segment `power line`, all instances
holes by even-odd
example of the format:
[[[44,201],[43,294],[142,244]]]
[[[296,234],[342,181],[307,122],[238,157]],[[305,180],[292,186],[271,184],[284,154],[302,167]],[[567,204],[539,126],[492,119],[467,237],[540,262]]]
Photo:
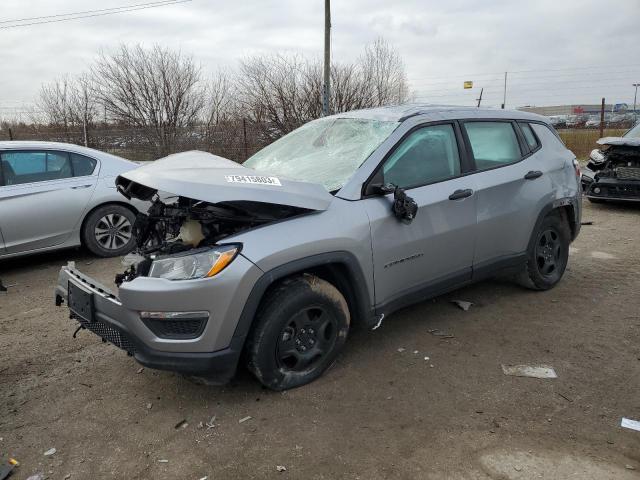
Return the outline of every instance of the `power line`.
[[[57,19],[52,19],[26,23],[19,23],[11,25],[0,26],[0,29],[5,29],[28,26],[61,22],[80,19],[90,18],[129,12],[178,4],[189,2],[193,0],[167,0],[165,1],[134,5],[127,7],[115,7],[111,9],[106,9],[66,14],[62,14],[40,17],[33,17],[33,19],[44,18],[55,18]],[[24,20],[2,21],[2,23],[26,21],[32,19],[22,19]],[[101,13],[83,14],[90,12],[103,12]],[[64,16],[70,18],[56,18]]]

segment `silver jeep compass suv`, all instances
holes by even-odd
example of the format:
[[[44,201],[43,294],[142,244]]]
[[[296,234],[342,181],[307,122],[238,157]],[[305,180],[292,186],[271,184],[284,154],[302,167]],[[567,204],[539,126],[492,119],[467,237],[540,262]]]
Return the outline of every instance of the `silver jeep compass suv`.
[[[117,294],[70,266],[61,269],[55,295],[58,306],[65,302],[80,325],[123,349],[145,366],[176,371],[216,384],[232,378],[241,359],[262,383],[275,391],[299,386],[318,378],[335,360],[352,326],[359,324],[373,328],[397,309],[499,273],[510,273],[529,289],[546,290],[560,281],[567,264],[569,245],[580,230],[580,173],[574,155],[565,148],[546,118],[525,112],[457,107],[410,105],[349,112],[312,121],[261,150],[242,165],[204,152],[177,153],[117,177],[117,189],[126,197],[152,202],[148,212],[137,216],[134,227],[138,250],[127,259],[130,266],[116,277]]]

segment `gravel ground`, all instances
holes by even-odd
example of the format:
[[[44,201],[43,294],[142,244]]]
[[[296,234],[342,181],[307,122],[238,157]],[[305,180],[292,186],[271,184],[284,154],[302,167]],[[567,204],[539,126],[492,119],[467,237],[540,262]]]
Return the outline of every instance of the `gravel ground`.
[[[367,479],[394,478],[526,479],[531,478],[640,479],[640,432],[619,427],[622,416],[640,420],[640,248],[640,208],[585,204],[584,221],[590,221],[572,247],[569,269],[560,285],[550,292],[531,292],[506,282],[487,281],[396,313],[375,332],[354,332],[337,364],[323,378],[308,386],[280,394],[265,390],[244,370],[233,383],[224,387],[201,387],[171,373],[142,369],[128,356],[85,331],[72,338],[76,325],[68,319],[67,310],[53,306],[52,293],[59,267],[72,258],[80,269],[107,284],[121,268],[118,259],[97,260],[80,251],[68,251],[0,263],[0,276],[9,289],[0,299],[0,461],[11,455],[22,462],[13,477],[18,480],[39,472],[51,479],[154,478],[202,479],[245,478]],[[547,364],[556,368],[557,380],[504,376],[500,364]],[[449,302],[459,298],[475,303],[466,313]],[[433,328],[451,334],[453,338],[434,336]],[[55,447],[53,456],[43,453]]]

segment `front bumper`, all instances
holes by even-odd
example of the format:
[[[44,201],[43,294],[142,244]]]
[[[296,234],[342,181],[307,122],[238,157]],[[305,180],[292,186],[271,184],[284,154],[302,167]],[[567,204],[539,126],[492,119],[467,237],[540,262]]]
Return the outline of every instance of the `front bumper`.
[[[592,181],[583,181],[583,187],[587,198],[592,199],[617,201],[632,202],[640,202],[640,181],[634,180],[622,180],[615,178],[600,178],[589,179]]]
[[[170,282],[162,279],[139,278],[121,285],[118,297],[107,288],[80,272],[72,265],[61,268],[55,292],[56,306],[69,302],[69,288],[79,288],[90,295],[92,312],[90,321],[70,311],[70,317],[78,321],[80,326],[98,335],[103,341],[111,343],[124,350],[141,364],[150,368],[175,371],[190,375],[205,377],[213,383],[223,383],[233,377],[244,343],[244,335],[234,335],[243,306],[253,285],[262,272],[244,257],[239,257],[214,279]],[[140,311],[190,311],[208,311],[209,317],[203,328],[196,337],[173,338],[161,337],[140,316]]]

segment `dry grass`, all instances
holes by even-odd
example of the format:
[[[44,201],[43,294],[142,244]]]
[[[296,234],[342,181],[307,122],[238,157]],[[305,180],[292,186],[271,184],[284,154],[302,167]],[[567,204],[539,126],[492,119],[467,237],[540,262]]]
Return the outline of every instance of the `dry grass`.
[[[599,129],[566,129],[564,130],[559,130],[558,133],[568,148],[575,154],[578,159],[583,160],[587,160],[592,149],[599,147],[595,142],[600,138]],[[621,136],[627,129],[604,129],[604,136]]]

